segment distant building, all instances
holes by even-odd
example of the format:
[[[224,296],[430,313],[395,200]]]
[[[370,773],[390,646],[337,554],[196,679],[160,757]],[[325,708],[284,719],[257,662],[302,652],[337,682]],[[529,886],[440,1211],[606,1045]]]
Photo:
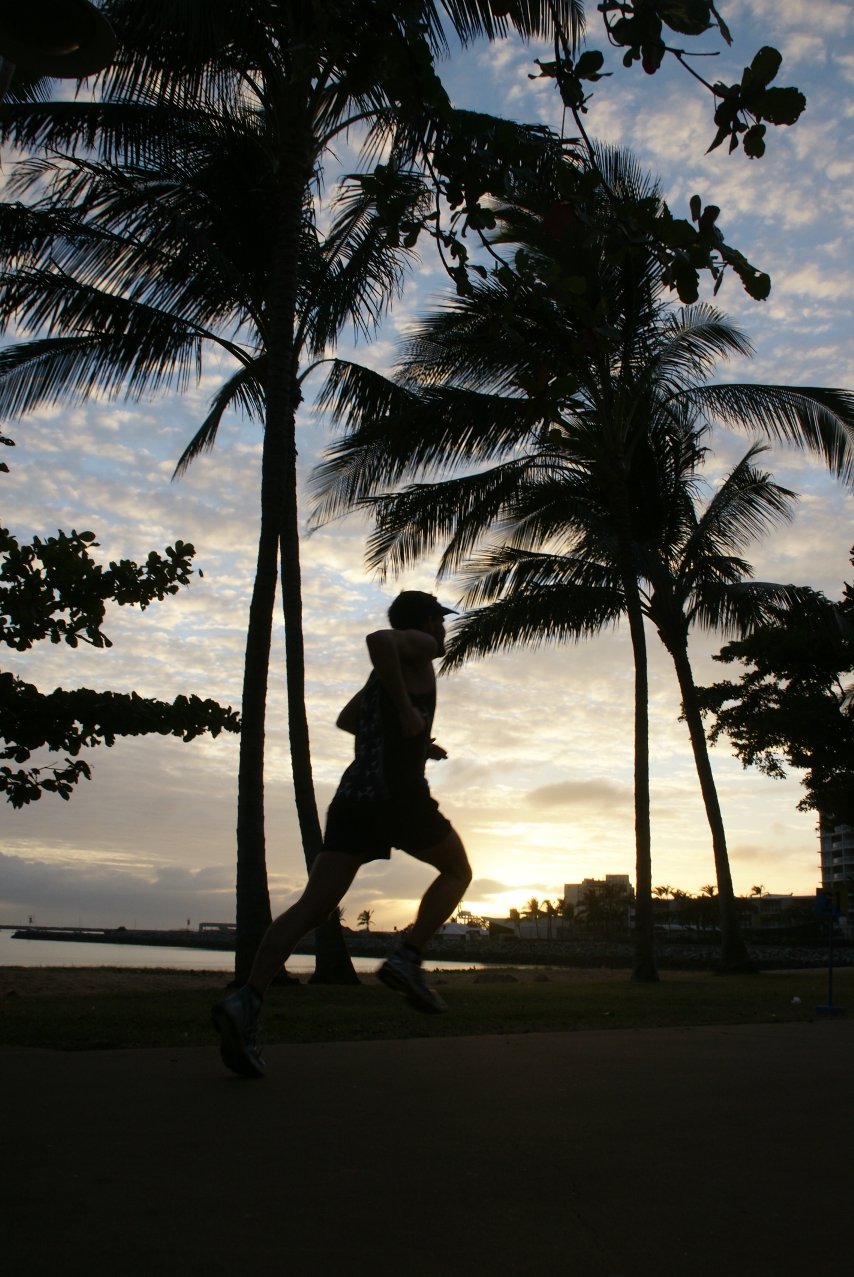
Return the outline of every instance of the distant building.
[[[820,820],[819,830],[820,848],[821,885],[825,887],[845,885],[846,880],[854,880],[854,827],[842,823],[832,828]]]
[[[579,905],[583,892],[589,888],[604,884],[612,885],[622,888],[630,895],[634,894],[629,874],[606,874],[604,879],[585,878],[581,883],[569,883],[564,885],[564,901],[575,906]]]
[[[811,920],[815,901],[814,896],[797,896],[792,893],[776,893],[764,892],[760,897],[749,897],[755,911],[749,925],[756,927],[771,926],[784,926],[791,922],[791,916],[800,910],[804,920]]]
[[[557,940],[569,938],[571,931],[568,923],[556,914],[549,916],[545,911],[535,920],[527,916],[515,921],[509,917],[498,918],[494,917],[481,919],[488,927],[489,938],[513,937],[520,940],[539,939],[550,939]]]
[[[848,886],[848,916],[843,925],[850,935],[854,929],[854,845],[854,827],[842,823],[832,827],[821,817],[819,825],[821,886],[826,888]]]
[[[447,938],[478,939],[485,938],[488,934],[487,928],[481,926],[478,922],[470,921],[464,916],[459,921],[458,917],[447,922],[441,927],[438,933],[438,938]]]

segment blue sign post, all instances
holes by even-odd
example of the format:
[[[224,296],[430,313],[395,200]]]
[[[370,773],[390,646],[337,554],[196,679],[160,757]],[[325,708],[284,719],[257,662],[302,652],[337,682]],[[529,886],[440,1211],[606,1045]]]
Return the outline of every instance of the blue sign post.
[[[833,945],[836,917],[847,916],[847,893],[844,888],[818,888],[816,892],[815,912],[819,917],[827,919],[829,930],[828,1005],[817,1005],[814,1009],[816,1014],[833,1016],[844,1014],[844,1008],[833,1004]]]

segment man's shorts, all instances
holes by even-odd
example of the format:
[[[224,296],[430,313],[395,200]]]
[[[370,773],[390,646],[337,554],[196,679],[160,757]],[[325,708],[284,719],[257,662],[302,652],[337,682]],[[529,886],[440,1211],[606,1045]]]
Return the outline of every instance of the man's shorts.
[[[417,855],[442,841],[452,830],[452,824],[440,813],[437,801],[427,792],[402,800],[362,799],[334,796],[327,813],[323,850],[356,855],[362,862],[390,858],[392,847]]]

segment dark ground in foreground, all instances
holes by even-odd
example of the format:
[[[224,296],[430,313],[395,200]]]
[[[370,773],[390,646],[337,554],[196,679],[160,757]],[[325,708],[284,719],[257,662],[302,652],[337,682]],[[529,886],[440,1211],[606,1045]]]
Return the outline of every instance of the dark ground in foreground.
[[[429,981],[442,984],[449,1011],[438,1018],[420,1015],[370,977],[362,986],[341,988],[303,984],[270,990],[261,1019],[271,1044],[554,1032],[567,1030],[666,1027],[808,1021],[814,1018],[814,1006],[826,1002],[826,971],[798,971],[742,977],[666,972],[658,985],[633,985],[624,971],[532,971],[509,971],[516,983],[475,984],[479,971],[431,972]],[[0,970],[0,1045],[72,1050],[206,1045],[215,1041],[210,1024],[210,1006],[224,991],[225,975],[221,972],[74,970],[4,969]],[[846,970],[835,976],[836,999],[854,1013],[854,971]]]
[[[847,1271],[854,1023],[847,1021],[587,1032],[272,1046],[267,1080],[247,1083],[222,1071],[215,1048],[58,1052],[9,1049],[0,1053],[0,1085],[4,1099],[0,1193],[4,1205],[3,1256],[9,1273],[191,1277],[351,1274],[355,1277],[461,1277],[476,1272],[521,1277],[543,1273],[590,1277],[825,1277]],[[520,992],[487,987],[455,991],[466,997]],[[367,1006],[375,990],[354,991]]]

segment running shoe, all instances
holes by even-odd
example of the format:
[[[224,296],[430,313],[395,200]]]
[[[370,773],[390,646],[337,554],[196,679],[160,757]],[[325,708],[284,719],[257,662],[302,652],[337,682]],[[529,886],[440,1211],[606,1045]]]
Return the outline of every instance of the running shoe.
[[[420,1012],[431,1014],[437,1014],[446,1011],[446,1004],[433,989],[426,984],[420,962],[406,953],[402,948],[397,948],[376,972],[377,977],[389,988],[404,995],[409,1005]]]
[[[262,1001],[254,989],[247,985],[231,994],[212,1009],[212,1020],[214,1027],[221,1035],[220,1053],[225,1066],[239,1075],[252,1078],[264,1078],[267,1069],[260,1053],[263,1042],[263,1032],[258,1025]]]

